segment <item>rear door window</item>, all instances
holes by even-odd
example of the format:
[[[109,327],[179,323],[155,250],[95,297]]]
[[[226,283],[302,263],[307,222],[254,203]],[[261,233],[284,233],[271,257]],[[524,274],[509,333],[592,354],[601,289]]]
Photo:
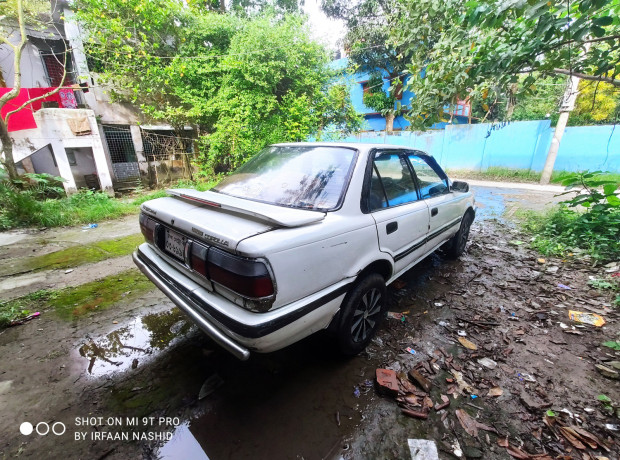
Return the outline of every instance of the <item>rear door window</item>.
[[[397,152],[376,152],[373,164],[373,168],[369,190],[369,199],[368,206],[370,211],[395,206],[419,200],[412,174],[406,159],[404,156]]]
[[[447,179],[441,177],[440,173],[433,168],[426,160],[423,156],[419,156],[414,154],[410,154],[409,159],[419,182],[420,192],[422,199],[430,198],[449,192],[449,188]]]

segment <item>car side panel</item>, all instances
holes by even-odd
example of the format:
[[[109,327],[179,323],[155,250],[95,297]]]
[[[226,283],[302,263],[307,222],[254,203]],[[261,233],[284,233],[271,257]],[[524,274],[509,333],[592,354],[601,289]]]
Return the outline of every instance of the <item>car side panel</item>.
[[[425,200],[430,210],[437,209],[436,215],[430,217],[430,226],[427,243],[424,251],[428,251],[451,238],[458,231],[462,217],[467,209],[470,196],[459,192],[451,192]]]
[[[415,201],[410,203],[376,211],[371,214],[376,222],[380,250],[390,255],[394,262],[394,272],[398,272],[413,261],[419,258],[424,251],[425,241],[428,232],[429,218],[429,212],[427,204],[423,201]]]
[[[376,257],[378,253],[377,235],[373,218],[368,215],[346,216],[328,213],[326,219],[319,224],[306,228],[279,229],[249,238],[241,242],[237,248],[239,253],[254,257],[260,256],[267,259],[273,271],[277,292],[273,309],[289,304],[314,293],[348,277],[354,277],[363,267],[359,268],[368,254]],[[286,249],[278,250],[284,245]]]

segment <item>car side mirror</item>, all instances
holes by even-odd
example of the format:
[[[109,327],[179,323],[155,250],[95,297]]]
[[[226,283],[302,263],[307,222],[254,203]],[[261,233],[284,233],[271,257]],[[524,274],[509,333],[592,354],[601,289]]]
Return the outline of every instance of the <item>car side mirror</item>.
[[[467,182],[461,181],[456,181],[452,183],[451,190],[465,193],[469,191],[469,185]]]

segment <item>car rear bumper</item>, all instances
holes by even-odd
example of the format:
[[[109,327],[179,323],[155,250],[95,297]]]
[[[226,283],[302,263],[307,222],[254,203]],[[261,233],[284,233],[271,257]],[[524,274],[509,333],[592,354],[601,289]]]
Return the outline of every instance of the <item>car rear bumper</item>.
[[[242,308],[219,295],[204,288],[179,271],[158,254],[151,246],[145,243],[133,254],[133,259],[140,270],[196,324],[219,345],[241,360],[248,360],[251,351],[268,352],[282,348],[328,326],[332,318],[338,311],[343,298],[350,286],[350,281],[346,280],[294,303],[266,313],[254,313]]]

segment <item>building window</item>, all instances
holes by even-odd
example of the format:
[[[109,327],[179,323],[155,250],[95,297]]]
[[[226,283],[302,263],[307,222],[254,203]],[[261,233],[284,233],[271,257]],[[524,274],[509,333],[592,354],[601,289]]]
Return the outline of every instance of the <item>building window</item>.
[[[130,129],[128,125],[104,125],[103,127],[104,133],[112,163],[119,163],[138,162]]]
[[[74,150],[66,150],[66,155],[70,166],[75,166],[77,165],[77,163]]]
[[[64,55],[62,54],[43,53],[42,57],[47,73],[49,80],[50,87],[60,86],[65,72],[63,65]],[[67,74],[64,80],[63,86],[68,86],[73,84],[74,82],[69,69],[67,69]]]

